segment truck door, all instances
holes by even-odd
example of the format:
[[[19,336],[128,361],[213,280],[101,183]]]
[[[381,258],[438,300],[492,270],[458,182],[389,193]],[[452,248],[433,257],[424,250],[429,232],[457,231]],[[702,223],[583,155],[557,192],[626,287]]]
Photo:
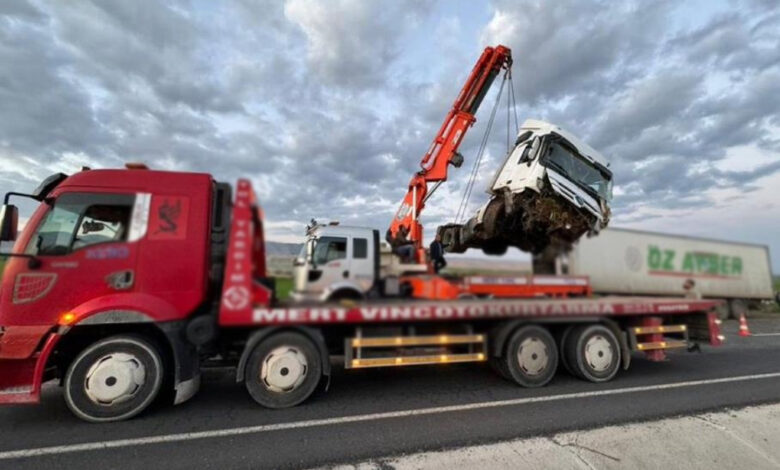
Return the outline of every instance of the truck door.
[[[331,236],[323,236],[318,239],[313,254],[313,262],[314,268],[311,273],[309,289],[317,291],[323,290],[330,286],[344,281],[350,279],[351,274],[350,269],[350,261],[347,255],[347,249],[348,241],[347,237]]]
[[[351,277],[358,286],[361,292],[366,292],[373,286],[375,274],[374,269],[375,262],[371,248],[376,249],[368,238],[360,237],[351,237],[351,250],[352,256],[350,261]]]
[[[14,259],[5,274],[14,277],[12,293],[3,299],[14,304],[11,311],[27,324],[51,324],[57,321],[59,316],[90,300],[113,293],[131,292],[134,287],[137,244],[130,241],[143,235],[137,226],[131,229],[134,207],[146,205],[148,211],[148,196],[131,194],[65,193],[56,198],[42,217],[36,229],[27,241],[25,253],[35,256],[36,262],[31,263],[21,258]],[[145,219],[140,226],[145,229]]]

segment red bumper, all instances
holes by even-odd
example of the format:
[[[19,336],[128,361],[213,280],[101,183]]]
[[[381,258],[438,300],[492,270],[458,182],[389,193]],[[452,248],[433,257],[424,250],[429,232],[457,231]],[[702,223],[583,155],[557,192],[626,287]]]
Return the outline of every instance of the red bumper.
[[[20,357],[19,336],[14,334],[14,327],[9,327],[0,338],[0,404],[38,403],[40,399],[40,392],[45,366],[50,353],[61,336],[55,333],[45,333],[39,337],[36,346],[42,344],[42,346],[25,357]]]

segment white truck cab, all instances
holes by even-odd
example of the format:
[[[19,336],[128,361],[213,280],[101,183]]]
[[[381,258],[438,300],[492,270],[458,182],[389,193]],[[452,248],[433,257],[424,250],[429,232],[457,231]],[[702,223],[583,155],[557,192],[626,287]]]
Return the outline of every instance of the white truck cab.
[[[379,231],[371,228],[339,225],[335,223],[324,225],[314,224],[307,229],[307,234],[300,253],[294,263],[292,300],[297,302],[320,301],[331,301],[347,299],[356,300],[366,298],[374,292],[386,295],[398,295],[398,278],[401,274],[426,272],[428,266],[416,264],[401,263],[400,259],[392,252],[390,246],[379,238]]]
[[[608,224],[610,213],[609,205],[612,197],[612,173],[606,160],[601,154],[575,136],[555,125],[530,118],[523,123],[512,151],[508,153],[502,165],[496,173],[487,190],[491,197],[465,225],[451,224],[439,228],[448,251],[462,252],[471,247],[480,248],[488,254],[502,254],[510,244],[526,251],[537,252],[555,242],[572,243],[586,233],[596,233]]]
[[[490,195],[499,195],[505,191],[519,193],[527,189],[538,192],[542,190],[540,182],[548,178],[554,191],[562,196],[578,208],[583,208],[593,215],[600,223],[609,218],[608,204],[612,197],[612,176],[605,158],[598,152],[572,134],[555,125],[541,121],[529,119],[525,121],[518,135],[515,148],[507,156],[501,168],[495,175],[488,189]]]

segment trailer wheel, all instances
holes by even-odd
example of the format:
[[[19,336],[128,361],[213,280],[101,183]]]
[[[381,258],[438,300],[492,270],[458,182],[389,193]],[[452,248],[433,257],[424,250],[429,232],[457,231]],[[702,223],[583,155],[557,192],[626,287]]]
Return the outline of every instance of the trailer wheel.
[[[571,325],[566,328],[560,336],[558,345],[559,347],[559,354],[560,362],[568,373],[573,376],[578,377],[574,370],[569,362],[568,357],[566,351],[566,346],[570,336],[572,332],[577,326]]]
[[[322,374],[322,362],[317,347],[307,338],[299,333],[283,332],[274,335],[260,342],[250,353],[245,370],[245,385],[251,397],[257,402],[265,407],[277,409],[295,406],[307,399],[316,389]]]
[[[605,382],[611,380],[618,372],[621,361],[621,352],[620,345],[612,330],[601,324],[591,324],[578,327],[571,331],[564,344],[565,359],[574,375],[592,382]]]
[[[142,337],[134,335],[120,335],[106,338],[93,344],[80,353],[70,365],[65,375],[64,394],[67,406],[77,417],[90,422],[108,422],[124,420],[139,414],[151,404],[159,393],[163,381],[164,369],[160,353],[154,345]]]
[[[505,362],[502,357],[490,357],[488,360],[491,369],[500,376],[507,380],[513,380],[512,376],[509,373],[505,368]]]
[[[728,306],[730,318],[737,319],[742,315],[746,315],[748,313],[748,309],[747,305],[745,301],[741,299],[730,299],[728,302]]]
[[[501,367],[512,380],[524,387],[540,387],[548,383],[554,377],[558,364],[558,351],[554,340],[548,330],[540,326],[534,325],[527,325],[519,328],[512,336],[507,344],[505,354],[501,357],[502,362]]]

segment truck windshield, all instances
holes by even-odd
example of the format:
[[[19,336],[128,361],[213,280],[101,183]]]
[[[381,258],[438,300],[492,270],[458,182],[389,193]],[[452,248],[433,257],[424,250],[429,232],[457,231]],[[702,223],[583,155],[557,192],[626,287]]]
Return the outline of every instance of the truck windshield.
[[[326,237],[321,237],[315,241],[315,245],[313,251],[313,262],[317,265],[323,265],[335,260],[346,258],[347,239],[342,237],[334,237],[324,236]]]
[[[582,187],[590,190],[604,200],[610,201],[612,197],[612,181],[611,176],[603,170],[592,164],[576,153],[557,143],[554,143],[549,146],[546,161],[553,164],[554,168]]]
[[[34,255],[64,255],[83,247],[100,243],[126,240],[129,221],[134,199],[134,195],[73,193],[61,195],[55,202],[54,206],[46,215],[27,246],[26,253]]]

